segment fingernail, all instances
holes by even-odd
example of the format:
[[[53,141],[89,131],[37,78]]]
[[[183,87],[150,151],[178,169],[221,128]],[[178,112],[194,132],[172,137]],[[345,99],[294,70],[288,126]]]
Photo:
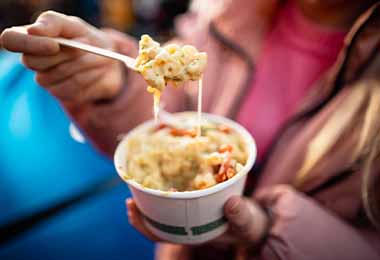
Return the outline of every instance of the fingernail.
[[[134,201],[130,198],[129,197],[126,201],[126,203],[127,207],[128,207],[132,206],[133,202]]]
[[[226,208],[226,213],[230,215],[235,215],[239,214],[240,210],[240,202],[242,200],[238,197],[232,197],[227,201]]]

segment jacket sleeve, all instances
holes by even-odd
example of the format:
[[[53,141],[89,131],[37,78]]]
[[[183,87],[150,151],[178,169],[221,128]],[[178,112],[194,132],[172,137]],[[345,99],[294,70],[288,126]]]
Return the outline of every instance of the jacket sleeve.
[[[273,220],[273,224],[269,232],[266,242],[261,251],[261,255],[260,259],[288,259],[286,260],[301,259],[315,260],[324,259],[343,259],[347,260],[352,259],[380,259],[380,242],[379,235],[374,229],[362,230],[357,229],[352,226],[322,207],[316,202],[300,193],[295,191],[287,186],[276,186],[258,194],[257,198],[262,204],[262,205],[270,210]]]

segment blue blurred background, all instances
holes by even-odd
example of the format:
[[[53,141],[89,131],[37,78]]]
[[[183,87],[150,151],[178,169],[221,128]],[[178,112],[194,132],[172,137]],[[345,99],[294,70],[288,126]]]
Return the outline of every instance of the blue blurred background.
[[[0,50],[0,237],[0,259],[152,259],[154,245],[136,232],[127,222],[124,201],[130,194],[126,186],[118,178],[111,161],[100,154],[83,137],[61,108],[56,100],[35,83],[33,73],[20,64],[20,55]],[[68,0],[0,0],[0,30],[10,26],[31,23],[40,12],[50,9],[81,17],[94,25],[112,27],[136,36],[147,32],[162,40],[169,38],[173,35],[173,20],[175,16],[186,11],[189,1],[173,0],[84,0],[80,1]]]

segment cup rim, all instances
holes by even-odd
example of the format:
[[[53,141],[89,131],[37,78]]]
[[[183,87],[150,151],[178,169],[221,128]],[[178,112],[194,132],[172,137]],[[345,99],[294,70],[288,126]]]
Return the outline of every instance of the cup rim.
[[[194,199],[210,195],[218,192],[232,185],[249,173],[255,162],[256,161],[257,153],[256,143],[251,135],[244,127],[232,120],[222,116],[206,113],[202,113],[202,116],[212,121],[212,122],[225,124],[232,128],[240,135],[241,135],[247,146],[247,150],[249,155],[246,163],[240,172],[230,179],[228,180],[205,189],[200,190],[176,192],[168,191],[163,191],[142,186],[141,184],[132,179],[126,179],[123,175],[124,171],[119,163],[120,162],[119,157],[127,143],[128,137],[137,132],[142,131],[151,127],[154,125],[154,120],[149,120],[136,127],[123,136],[116,149],[114,155],[114,165],[119,176],[129,185],[138,190],[155,196],[176,199]],[[172,114],[175,116],[184,116],[197,114],[193,111],[187,111]]]

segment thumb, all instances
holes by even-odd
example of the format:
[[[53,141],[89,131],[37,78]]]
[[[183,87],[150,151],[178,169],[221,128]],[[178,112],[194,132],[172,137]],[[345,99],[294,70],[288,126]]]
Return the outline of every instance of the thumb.
[[[50,11],[43,12],[37,19],[36,22],[26,27],[29,34],[41,36],[47,36],[54,37],[61,36],[65,38],[73,38],[82,37],[88,34],[90,26],[82,20],[78,18],[71,17],[58,12]]]
[[[237,196],[232,196],[226,203],[224,207],[224,211],[225,215],[228,220],[231,231],[239,237],[239,238],[248,242],[259,242],[265,234],[269,222],[265,212],[260,206],[251,199],[248,199]]]
[[[137,40],[134,38],[116,30],[109,28],[102,28],[102,31],[106,33],[113,41],[115,45],[117,51],[121,53],[132,57],[137,56],[138,52],[138,47]]]

